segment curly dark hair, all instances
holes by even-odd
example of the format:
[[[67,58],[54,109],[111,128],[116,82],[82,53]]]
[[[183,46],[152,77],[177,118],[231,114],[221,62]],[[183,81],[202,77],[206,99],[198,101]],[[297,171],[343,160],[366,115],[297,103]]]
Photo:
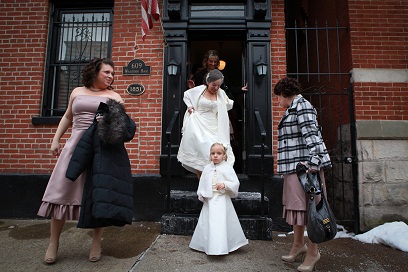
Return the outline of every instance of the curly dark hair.
[[[277,95],[281,95],[284,97],[288,97],[299,94],[302,92],[301,84],[294,78],[285,77],[278,81],[274,88],[274,94]]]
[[[110,67],[114,68],[114,64],[112,60],[108,58],[94,58],[91,62],[84,67],[82,71],[82,82],[85,87],[90,88],[93,84],[95,79],[98,75],[101,69],[102,64],[106,64],[112,66]],[[108,89],[113,89],[113,87],[109,85]]]

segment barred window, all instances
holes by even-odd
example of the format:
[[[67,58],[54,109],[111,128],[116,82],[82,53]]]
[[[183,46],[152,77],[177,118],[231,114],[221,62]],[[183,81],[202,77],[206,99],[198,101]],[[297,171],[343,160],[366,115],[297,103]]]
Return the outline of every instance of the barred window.
[[[89,2],[87,7],[72,7],[72,1],[69,7],[60,6],[56,4],[52,13],[51,19],[46,72],[42,116],[49,117],[62,116],[67,108],[70,94],[74,88],[82,85],[81,80],[81,72],[83,67],[92,59],[96,57],[102,58],[111,56],[112,25],[113,13],[112,7],[101,7],[89,6]]]

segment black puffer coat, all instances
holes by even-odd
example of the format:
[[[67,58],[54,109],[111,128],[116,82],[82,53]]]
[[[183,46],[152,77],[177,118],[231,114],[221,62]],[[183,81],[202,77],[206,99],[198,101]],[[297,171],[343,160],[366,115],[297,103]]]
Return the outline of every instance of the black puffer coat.
[[[66,173],[66,177],[74,182],[85,169],[87,171],[81,207],[80,217],[78,223],[78,228],[94,228],[110,226],[122,226],[132,223],[133,213],[133,186],[130,163],[124,143],[133,139],[136,129],[136,124],[126,113],[123,105],[113,100],[108,100],[107,104],[101,102],[96,115],[103,114],[103,119],[98,122],[95,119],[93,123],[82,136],[75,149],[71,159]]]

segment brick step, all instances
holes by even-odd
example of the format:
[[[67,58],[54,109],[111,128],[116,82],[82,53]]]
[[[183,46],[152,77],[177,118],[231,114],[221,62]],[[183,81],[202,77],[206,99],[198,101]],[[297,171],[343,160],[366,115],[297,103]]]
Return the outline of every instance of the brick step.
[[[161,234],[188,235],[192,235],[194,231],[196,225],[198,221],[198,214],[181,214],[174,213],[163,215],[161,219]],[[258,216],[239,216],[239,220],[241,224],[242,228],[247,239],[254,240],[272,240],[272,233],[273,223],[271,218],[264,217]]]
[[[170,212],[180,214],[199,214],[201,210],[202,204],[198,199],[197,195],[195,191],[188,191],[172,190],[170,196],[171,194],[170,205]],[[232,202],[236,211],[238,215],[261,215],[262,206],[261,201],[261,194],[257,192],[239,192],[238,197],[232,199]],[[264,197],[264,214],[268,214],[268,206],[269,199],[266,197]]]

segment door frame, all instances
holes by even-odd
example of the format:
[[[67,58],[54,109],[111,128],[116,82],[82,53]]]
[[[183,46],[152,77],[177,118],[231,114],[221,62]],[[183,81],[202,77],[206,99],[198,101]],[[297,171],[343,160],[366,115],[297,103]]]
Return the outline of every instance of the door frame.
[[[188,17],[191,1],[183,0],[165,0],[163,8],[164,13],[162,18],[165,40],[163,76],[162,139],[160,162],[160,175],[184,175],[184,171],[177,159],[177,154],[181,137],[182,122],[186,107],[182,99],[185,90],[187,90],[188,36],[189,31],[206,31],[217,30],[234,31],[238,30],[246,32],[246,60],[248,87],[248,92],[246,96],[246,118],[248,126],[246,132],[246,156],[244,162],[247,175],[261,175],[262,168],[269,174],[273,174],[272,137],[271,93],[270,32],[271,25],[270,8],[270,1],[249,0],[245,1],[245,16],[238,18],[210,18],[206,20]],[[255,63],[260,59],[268,66],[266,75],[261,76],[256,73]],[[179,71],[176,76],[167,74],[167,66],[172,62],[178,63]],[[171,129],[171,139],[169,145],[166,134],[175,112],[179,112],[179,116]],[[266,132],[264,145],[262,143],[263,137],[254,111],[258,111]],[[262,154],[262,146],[264,146],[264,153]],[[264,162],[260,163],[263,156]],[[242,4],[242,1],[235,1]],[[168,172],[170,168],[172,173]]]

